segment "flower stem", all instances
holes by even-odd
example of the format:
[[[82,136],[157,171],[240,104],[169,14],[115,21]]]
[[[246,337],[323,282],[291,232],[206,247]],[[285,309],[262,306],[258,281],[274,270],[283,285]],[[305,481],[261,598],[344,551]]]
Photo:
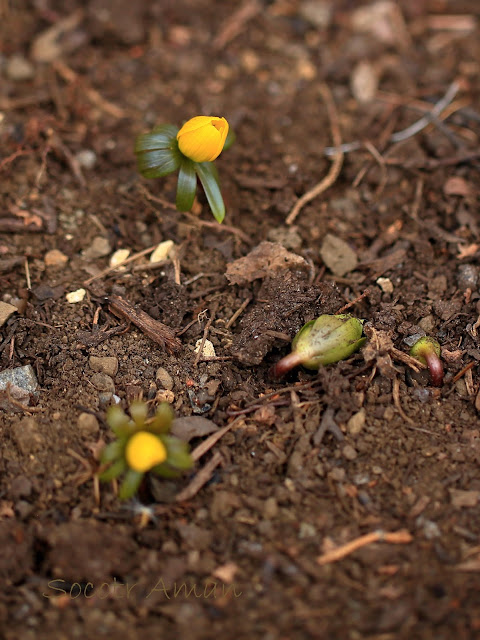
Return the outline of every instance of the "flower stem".
[[[443,364],[438,355],[432,350],[424,353],[424,357],[430,373],[431,380],[433,385],[437,387],[441,387],[443,383],[444,373]]]
[[[302,359],[299,354],[292,352],[284,357],[273,366],[271,370],[273,377],[279,378],[285,375],[289,371],[294,368],[298,366],[302,363]]]

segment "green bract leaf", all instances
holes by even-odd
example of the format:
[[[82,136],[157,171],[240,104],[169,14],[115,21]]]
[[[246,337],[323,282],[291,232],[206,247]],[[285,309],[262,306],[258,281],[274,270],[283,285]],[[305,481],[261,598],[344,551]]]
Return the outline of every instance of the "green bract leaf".
[[[230,127],[223,147],[223,151],[224,151],[230,148],[235,141],[236,140],[236,136],[234,132]]]
[[[168,454],[167,459],[168,464],[177,469],[181,469],[183,470],[191,468],[193,465],[193,461],[189,451],[189,445],[177,437],[168,435],[161,438],[167,449]]]
[[[102,450],[101,457],[101,462],[104,464],[112,462],[121,456],[123,452],[123,447],[125,443],[125,439],[119,439],[109,444]]]
[[[148,426],[149,431],[158,434],[167,433],[169,430],[173,420],[174,415],[172,410],[170,406],[167,402],[162,402],[158,407],[156,413],[151,422]]]
[[[128,469],[125,475],[122,483],[119,490],[119,498],[123,500],[132,497],[137,491],[144,476],[144,473],[135,471],[131,469]]]
[[[143,176],[150,179],[164,176],[175,171],[179,168],[182,157],[178,149],[161,149],[143,152],[137,155],[138,170]]]
[[[148,404],[140,400],[135,400],[131,402],[129,409],[130,414],[136,426],[139,427],[144,425],[148,412]]]
[[[185,157],[184,157],[181,162],[178,179],[176,199],[176,206],[179,211],[188,211],[192,208],[195,196],[197,182],[197,178],[193,161]]]
[[[221,223],[225,216],[225,207],[218,183],[218,176],[215,175],[214,165],[208,161],[204,163],[197,163],[195,166],[196,171],[204,189],[209,204],[213,214],[217,222]]]
[[[116,478],[123,473],[127,468],[127,464],[123,458],[116,461],[107,469],[99,475],[100,480],[104,482],[110,481]]]
[[[164,124],[156,127],[150,132],[139,135],[136,140],[134,151],[136,154],[147,151],[154,150],[175,148],[176,144],[176,136],[179,130],[178,127],[171,124]]]

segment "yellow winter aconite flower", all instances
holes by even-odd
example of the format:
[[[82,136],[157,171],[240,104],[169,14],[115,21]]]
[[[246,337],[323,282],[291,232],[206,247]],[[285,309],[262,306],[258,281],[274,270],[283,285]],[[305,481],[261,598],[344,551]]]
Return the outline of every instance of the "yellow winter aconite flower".
[[[135,471],[140,472],[146,472],[156,465],[164,462],[167,458],[167,451],[165,446],[154,434],[144,431],[140,431],[131,437],[126,447],[125,456],[129,467]]]
[[[177,135],[178,146],[181,153],[195,162],[200,162],[212,161],[216,159],[223,149],[229,128],[227,120],[223,117],[197,116],[186,122],[179,131]]]

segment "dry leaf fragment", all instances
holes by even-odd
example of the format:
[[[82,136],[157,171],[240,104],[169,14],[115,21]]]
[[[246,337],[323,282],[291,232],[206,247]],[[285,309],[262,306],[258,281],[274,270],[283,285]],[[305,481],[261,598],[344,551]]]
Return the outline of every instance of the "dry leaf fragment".
[[[293,269],[308,269],[308,263],[300,256],[287,250],[281,244],[263,241],[247,255],[229,264],[225,274],[230,284],[237,284],[242,285],[255,280],[264,278],[268,276],[273,276],[284,270]]]

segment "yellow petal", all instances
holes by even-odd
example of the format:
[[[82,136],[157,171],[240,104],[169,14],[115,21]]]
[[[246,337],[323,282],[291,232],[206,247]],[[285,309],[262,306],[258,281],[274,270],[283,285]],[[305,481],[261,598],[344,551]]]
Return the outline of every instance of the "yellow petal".
[[[222,151],[228,133],[229,125],[225,118],[205,116],[196,116],[185,123],[177,135],[178,145],[181,153],[195,162],[214,161]]]
[[[156,465],[165,461],[167,457],[167,452],[165,446],[154,434],[144,431],[140,431],[131,437],[127,444],[125,452],[126,460],[128,465],[132,470],[144,473]]]

